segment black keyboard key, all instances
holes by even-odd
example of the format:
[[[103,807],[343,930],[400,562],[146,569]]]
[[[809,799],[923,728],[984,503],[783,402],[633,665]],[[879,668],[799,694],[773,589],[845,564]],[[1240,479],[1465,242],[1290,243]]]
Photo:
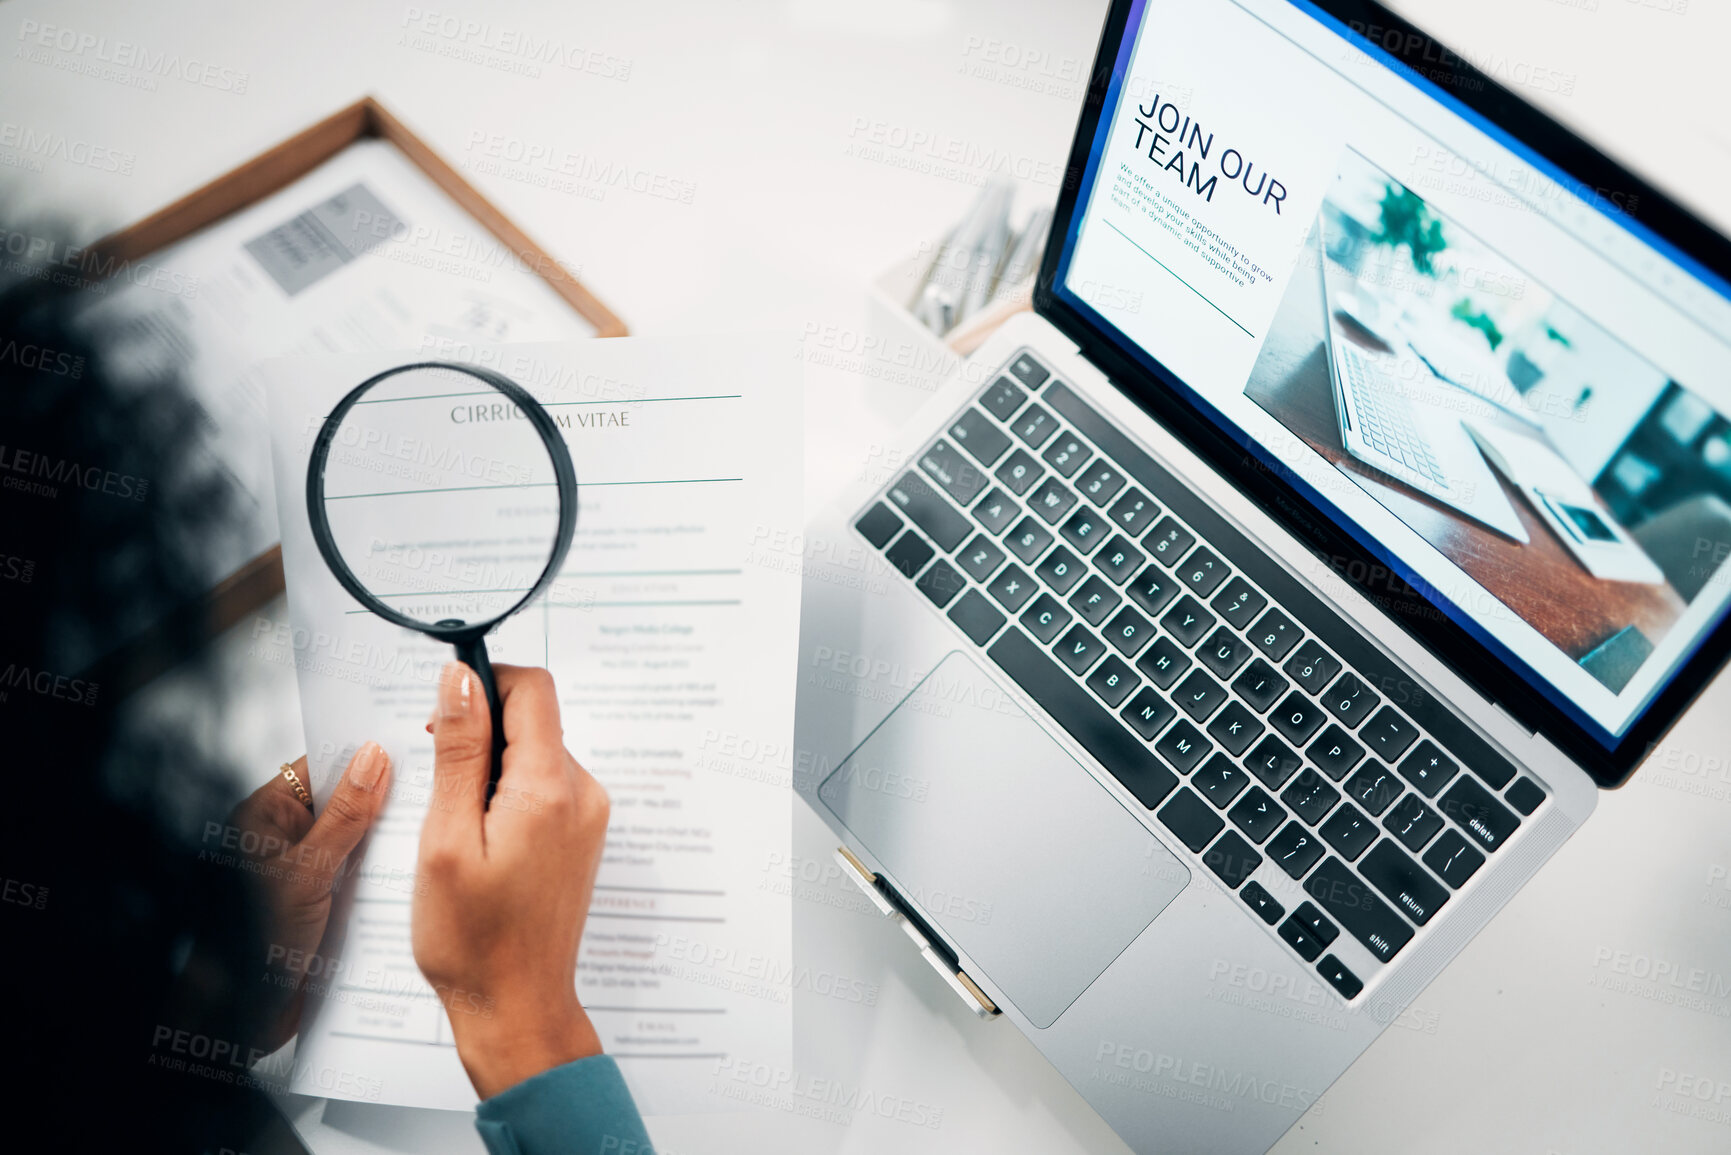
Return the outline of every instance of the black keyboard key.
[[[889,548],[885,556],[891,566],[911,579],[935,554],[934,548],[913,530],[909,530]]]
[[[1313,935],[1325,947],[1333,944],[1339,934],[1339,928],[1310,902],[1303,902],[1294,912],[1293,916],[1296,921]]]
[[[1037,576],[1060,595],[1066,595],[1087,573],[1086,565],[1065,548],[1060,546],[1053,549],[1040,563],[1035,572]]]
[[[1190,722],[1180,719],[1156,743],[1154,749],[1181,773],[1188,773],[1209,753],[1211,746]]]
[[[1315,834],[1296,822],[1288,822],[1267,846],[1268,857],[1294,880],[1300,880],[1315,864],[1324,852],[1323,844]]]
[[[973,511],[973,517],[993,535],[999,534],[1020,515],[1020,507],[1002,489],[994,489],[983,498]]]
[[[1125,477],[1117,468],[1101,457],[1097,458],[1079,477],[1076,484],[1081,494],[1098,507],[1104,509],[1124,485]]]
[[[882,549],[902,527],[902,520],[882,502],[877,502],[856,522],[855,527],[875,548]]]
[[[1031,390],[1036,389],[1049,377],[1049,371],[1029,355],[1025,353],[1017,357],[1008,367],[1009,371]]]
[[[963,570],[975,580],[984,584],[1005,560],[1005,552],[984,535],[976,534],[964,549],[957,554],[957,560]]]
[[[1301,629],[1277,608],[1270,608],[1251,629],[1249,635],[1251,642],[1274,663],[1280,662],[1302,637]]]
[[[1306,891],[1321,909],[1370,951],[1378,961],[1388,962],[1410,941],[1415,932],[1398,914],[1371,891],[1369,887],[1337,859],[1328,858],[1303,884]]]
[[[1357,867],[1364,878],[1415,924],[1423,927],[1449,898],[1448,891],[1390,840],[1382,839]]]
[[[1230,678],[1244,662],[1248,660],[1252,652],[1249,645],[1222,625],[1216,629],[1206,642],[1197,651],[1199,660],[1217,676],[1223,679]]]
[[[1085,673],[1105,652],[1102,643],[1085,628],[1079,624],[1072,627],[1054,648],[1055,655],[1073,673],[1079,676]]]
[[[1111,520],[1131,538],[1139,537],[1160,513],[1160,508],[1149,498],[1139,490],[1133,487],[1123,493],[1112,506],[1108,514]]]
[[[1279,789],[1302,765],[1303,759],[1273,735],[1269,735],[1260,742],[1245,761],[1246,767],[1271,789]]]
[[[1258,844],[1266,840],[1286,820],[1286,813],[1262,787],[1254,787],[1232,809],[1228,816],[1251,841]]]
[[[1037,452],[1058,430],[1058,420],[1048,411],[1038,404],[1031,404],[1022,410],[1011,424],[1012,433]]]
[[[926,475],[936,482],[964,509],[988,487],[990,479],[986,471],[946,440],[940,438],[920,457],[919,466]]]
[[[992,466],[1011,445],[1010,438],[979,410],[971,408],[949,427],[948,433],[953,442],[960,446],[986,467]]]
[[[1192,784],[1204,794],[1215,807],[1224,810],[1249,784],[1249,775],[1222,753],[1216,753],[1197,771]]]
[[[1333,808],[1340,798],[1340,793],[1315,769],[1307,768],[1296,776],[1281,795],[1282,799],[1304,822],[1313,826],[1319,823]]]
[[[1485,856],[1468,843],[1457,831],[1447,830],[1423,857],[1424,864],[1453,889],[1459,889],[1485,861]]]
[[[1118,593],[1096,575],[1091,575],[1069,599],[1070,606],[1092,625],[1099,626],[1122,601]]]
[[[964,541],[972,530],[967,518],[914,472],[907,472],[888,492],[889,499],[911,521],[922,529],[943,550],[952,551]]]
[[[1229,701],[1208,728],[1208,733],[1235,757],[1242,755],[1263,731],[1264,727],[1254,714],[1239,701]]]
[[[1449,758],[1431,741],[1427,739],[1419,744],[1397,767],[1400,774],[1421,794],[1427,798],[1433,798],[1441,787],[1447,784],[1458,771],[1458,765]]]
[[[1323,705],[1350,730],[1355,728],[1367,718],[1380,702],[1380,697],[1350,671],[1341,675],[1322,696]]]
[[[1168,567],[1172,566],[1187,553],[1195,541],[1194,536],[1171,517],[1165,517],[1142,542],[1155,559]]]
[[[987,653],[1043,709],[1148,809],[1155,809],[1177,784],[1177,777],[1156,758],[1143,743],[1100,706],[1083,687],[1066,677],[1056,664],[1018,629],[1010,628]]]
[[[1234,691],[1259,713],[1267,711],[1286,690],[1288,683],[1273,670],[1266,662],[1259,658],[1251,664],[1233,685]]]
[[[1045,471],[1025,450],[1017,449],[996,470],[994,475],[1010,492],[1019,497],[1025,495],[1043,475]]]
[[[1197,722],[1204,722],[1226,701],[1226,690],[1201,670],[1197,668],[1172,693],[1175,704]]]
[[[1342,803],[1330,816],[1319,829],[1322,838],[1348,861],[1353,861],[1367,848],[1377,835],[1377,830],[1373,823],[1350,803]]]
[[[1333,780],[1338,781],[1364,757],[1364,749],[1354,741],[1336,724],[1331,723],[1306,750],[1311,760]],[[1290,720],[1291,712],[1285,715]],[[1277,716],[1276,725],[1280,722]]]
[[[1515,771],[1512,765],[1486,750],[1482,759],[1476,758],[1468,761],[1469,768],[1489,785],[1494,790],[1502,790],[1514,776]]]
[[[967,579],[958,571],[940,558],[916,580],[916,587],[938,607],[943,608],[967,587]]]
[[[1114,583],[1122,586],[1146,559],[1123,535],[1113,537],[1094,559],[1094,565]]]
[[[1161,636],[1145,651],[1137,663],[1137,668],[1152,681],[1163,689],[1169,689],[1191,664],[1190,658],[1169,638]]]
[[[1043,594],[1021,616],[1021,624],[1043,644],[1050,644],[1071,621],[1072,615],[1050,594]]]
[[[1229,829],[1203,854],[1203,862],[1231,889],[1237,889],[1261,864],[1262,856],[1235,831]]]
[[[1026,604],[1038,591],[1038,587],[1032,578],[1018,566],[1012,564],[1007,566],[987,588],[987,592],[1011,614],[1019,613]]]
[[[1333,954],[1327,954],[1317,965],[1318,973],[1345,999],[1349,1001],[1362,992],[1363,982]]]
[[[1294,916],[1289,918],[1277,928],[1279,936],[1290,945],[1308,962],[1316,960],[1321,953],[1323,946]]]
[[[1057,473],[1066,479],[1070,477],[1086,462],[1092,451],[1078,438],[1072,434],[1066,433],[1054,439],[1041,455],[1043,460]]]
[[[969,590],[948,610],[948,617],[958,625],[974,644],[982,646],[991,638],[1004,623],[1005,617],[978,590]]]
[[[1006,377],[1000,376],[986,390],[980,399],[980,404],[998,420],[1007,422],[1026,399],[1027,395],[1017,384]]]
[[[1378,816],[1388,809],[1403,792],[1404,786],[1389,769],[1374,759],[1370,759],[1358,768],[1345,783],[1345,792],[1372,816]]]
[[[1274,925],[1284,915],[1284,908],[1259,884],[1253,881],[1244,885],[1240,892],[1242,898],[1267,925]]]
[[[1176,715],[1175,709],[1150,687],[1144,687],[1120,712],[1120,716],[1146,741],[1152,741],[1158,734]]]
[[[1437,806],[1441,813],[1461,827],[1475,844],[1486,850],[1495,851],[1520,826],[1520,818],[1491,794],[1472,776],[1460,776],[1438,801]]]
[[[1032,517],[1024,516],[1005,538],[1004,542],[1009,551],[1025,563],[1032,564],[1053,542],[1054,536]]]
[[[1028,500],[1029,507],[1049,525],[1056,525],[1078,501],[1077,497],[1058,478],[1048,478]]]
[[[1060,530],[1060,534],[1083,556],[1087,556],[1108,537],[1108,527],[1099,513],[1084,505],[1073,513]]]
[[[1240,631],[1245,630],[1267,604],[1267,599],[1255,590],[1242,578],[1234,578],[1216,596],[1211,605],[1232,626]]]
[[[1192,791],[1180,787],[1158,814],[1160,822],[1174,833],[1185,846],[1193,852],[1200,853],[1223,828],[1224,823],[1220,816]]]
[[[1215,620],[1194,597],[1186,595],[1162,618],[1162,624],[1183,646],[1192,647],[1215,625]]]
[[[1230,568],[1206,547],[1198,547],[1187,556],[1174,572],[1201,598],[1208,598],[1230,575]]]
[[[1128,596],[1151,617],[1156,615],[1177,595],[1179,588],[1177,581],[1156,566],[1148,565],[1127,588]]]
[[[1442,826],[1442,817],[1427,806],[1415,795],[1409,794],[1383,818],[1382,826],[1408,849],[1416,853],[1423,848]]]
[[[1108,656],[1089,677],[1086,684],[1109,706],[1115,709],[1139,686],[1140,681],[1126,664],[1116,657]]]
[[[1391,764],[1401,757],[1417,738],[1419,733],[1416,727],[1392,708],[1384,706],[1364,726],[1359,736],[1372,751]]]
[[[1286,663],[1285,670],[1309,694],[1318,694],[1343,669],[1340,661],[1329,654],[1315,640],[1304,642]]]
[[[1523,777],[1505,791],[1505,800],[1524,816],[1530,816],[1544,800],[1545,796],[1544,790],[1531,778]]]
[[[1321,708],[1298,691],[1294,690],[1270,713],[1270,724],[1295,745],[1304,744],[1323,723],[1326,717]]]
[[[1119,611],[1103,631],[1106,641],[1128,659],[1134,660],[1155,635],[1155,627],[1134,609],[1126,607]]]

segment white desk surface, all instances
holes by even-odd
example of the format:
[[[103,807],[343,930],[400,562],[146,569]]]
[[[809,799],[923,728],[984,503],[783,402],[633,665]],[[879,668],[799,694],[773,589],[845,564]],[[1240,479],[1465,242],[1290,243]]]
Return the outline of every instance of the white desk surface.
[[[1004,149],[1032,168],[1062,165],[1104,4],[919,0],[559,5],[521,0],[284,6],[169,0],[142,5],[65,0],[15,0],[0,23],[13,50],[0,59],[0,120],[131,155],[127,174],[47,158],[40,172],[9,170],[27,200],[80,212],[93,234],[147,213],[365,92],[374,92],[454,163],[479,155],[470,142],[501,134],[696,185],[690,205],[612,186],[599,199],[478,173],[471,178],[643,334],[792,326],[808,337],[808,503],[857,470],[920,396],[825,358],[826,342],[856,340],[865,331],[864,285],[897,258],[939,235],[971,199],[980,154]],[[1721,677],[1628,789],[1605,797],[1596,817],[1282,1141],[1279,1151],[1711,1152],[1731,1147],[1731,683]],[[875,1008],[798,993],[795,1068],[870,1095],[907,1097],[942,1111],[931,1129],[857,1112],[850,1126],[773,1111],[650,1121],[660,1152],[1117,1152],[1124,1146],[1010,1026],[971,1019],[894,931],[834,880],[797,884],[793,909],[799,963],[878,988]],[[1731,9],[1716,0],[1408,0],[1399,7],[1471,58],[1548,79],[1532,98],[1636,164],[1731,233],[1731,132],[1719,118],[1731,100],[1721,53],[1731,38]],[[249,654],[251,620],[222,643],[237,691],[204,732],[263,778],[300,744],[292,671]],[[149,92],[19,55],[28,20],[171,52],[248,75],[244,95],[164,77]],[[467,1116],[290,1099],[293,1121],[316,1152],[481,1151]],[[550,66],[531,78],[412,46],[406,25],[421,10],[575,44],[630,65],[626,80]],[[888,132],[953,143],[964,159],[924,171],[857,155],[877,122]],[[1615,969],[1704,971],[1710,991],[1679,1005]],[[832,843],[813,815],[796,811],[795,850],[821,871]],[[1069,80],[1042,92],[1023,70],[979,61],[1036,51]],[[1708,1081],[1707,1102],[1665,1090],[1666,1071]]]

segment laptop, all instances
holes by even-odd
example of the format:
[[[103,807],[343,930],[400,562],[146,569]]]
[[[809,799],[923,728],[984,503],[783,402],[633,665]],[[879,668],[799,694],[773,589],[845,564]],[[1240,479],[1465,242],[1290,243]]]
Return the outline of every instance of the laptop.
[[[1260,1152],[1272,1145],[1620,785],[1720,666],[1730,646],[1723,544],[1731,503],[1722,461],[1731,445],[1731,243],[1406,22],[1369,3],[1268,0],[1115,0],[1104,28],[1031,311],[1009,321],[941,387],[888,452],[903,467],[842,494],[807,529],[795,785],[833,831],[839,860],[971,1012],[1022,1032],[1134,1150]],[[1619,582],[1586,568],[1524,487],[1487,473],[1525,541],[1367,467],[1343,441],[1322,260],[1400,304],[1398,314],[1360,317],[1368,333],[1400,333],[1431,362],[1504,410],[1507,434],[1535,438],[1582,483],[1574,506],[1623,531],[1663,571],[1664,582]],[[1325,254],[1310,244],[1319,229],[1341,233]]]
[[[1359,461],[1505,535],[1522,542],[1529,540],[1510,501],[1503,494],[1462,417],[1463,408],[1484,412],[1490,406],[1474,403],[1474,395],[1439,377],[1401,331],[1377,332],[1365,318],[1388,307],[1371,299],[1336,267],[1332,269],[1317,237],[1327,351],[1339,434],[1346,451]],[[1342,279],[1351,287],[1342,292]]]

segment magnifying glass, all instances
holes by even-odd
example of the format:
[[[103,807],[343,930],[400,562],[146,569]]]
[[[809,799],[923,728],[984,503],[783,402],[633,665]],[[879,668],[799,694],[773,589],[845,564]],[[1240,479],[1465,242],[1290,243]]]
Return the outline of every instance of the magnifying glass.
[[[475,671],[485,693],[492,721],[491,797],[505,746],[501,705],[484,637],[545,590],[558,573],[574,537],[578,503],[575,467],[554,419],[527,391],[499,373],[459,363],[420,362],[389,369],[355,386],[326,417],[315,441],[307,472],[306,503],[314,539],[331,572],[364,610],[454,646],[457,658]]]

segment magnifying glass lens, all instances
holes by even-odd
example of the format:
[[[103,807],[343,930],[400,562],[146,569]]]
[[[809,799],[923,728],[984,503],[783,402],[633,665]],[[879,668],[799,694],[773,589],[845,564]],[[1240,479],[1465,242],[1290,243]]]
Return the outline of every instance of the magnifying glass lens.
[[[333,434],[323,469],[323,511],[333,547],[356,580],[374,600],[416,623],[431,626],[476,625],[502,618],[526,598],[548,566],[559,536],[561,513],[557,476],[548,446],[521,406],[484,378],[457,370],[427,365],[379,378],[354,401]]]

